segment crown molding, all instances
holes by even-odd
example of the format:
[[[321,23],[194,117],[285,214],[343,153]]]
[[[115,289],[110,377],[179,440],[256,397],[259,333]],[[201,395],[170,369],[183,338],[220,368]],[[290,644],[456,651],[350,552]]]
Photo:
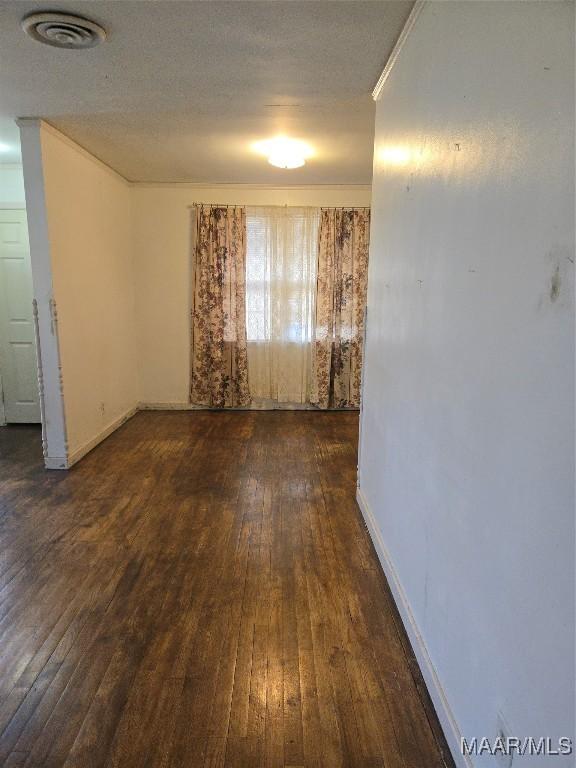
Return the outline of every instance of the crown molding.
[[[49,123],[45,119],[39,118],[30,118],[17,118],[16,123],[20,128],[33,127],[38,127],[49,133],[74,150],[79,154],[126,185],[130,185],[131,182],[110,166],[94,155],[75,141]]]
[[[200,189],[205,190],[209,189],[236,190],[258,190],[301,191],[312,191],[320,189],[343,191],[364,191],[371,192],[371,184],[321,184],[299,185],[259,184],[257,183],[226,183],[192,182],[175,181],[171,182],[143,182],[133,181],[129,183],[132,187],[144,189],[151,188],[168,188],[191,189]]]
[[[51,134],[89,160],[128,186],[137,189],[173,188],[182,189],[193,189],[246,190],[311,191],[323,189],[328,190],[358,192],[371,192],[371,184],[311,184],[305,185],[244,183],[240,182],[224,182],[217,183],[209,182],[171,181],[140,181],[128,179],[42,118],[17,118],[16,123],[20,128],[33,127],[41,128]]]
[[[417,19],[428,0],[416,0],[394,47],[372,93],[373,101],[378,101],[380,97],[383,87],[393,68],[415,24]]]

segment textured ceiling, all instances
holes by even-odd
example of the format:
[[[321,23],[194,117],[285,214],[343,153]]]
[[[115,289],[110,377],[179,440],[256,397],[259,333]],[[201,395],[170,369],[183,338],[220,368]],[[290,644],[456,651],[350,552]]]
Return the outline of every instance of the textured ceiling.
[[[299,184],[357,184],[371,181],[374,108],[370,95],[413,3],[387,0],[336,0],[199,1],[124,0],[47,3],[4,0],[0,5],[0,143],[18,144],[18,133],[11,121],[19,116],[44,118],[130,180]],[[77,12],[100,22],[109,32],[108,40],[97,48],[85,51],[62,50],[41,45],[24,36],[19,20],[32,10],[46,9]],[[288,171],[274,168],[250,149],[251,143],[281,133],[310,142],[316,153],[304,168]],[[14,160],[15,155],[5,151],[2,161]]]

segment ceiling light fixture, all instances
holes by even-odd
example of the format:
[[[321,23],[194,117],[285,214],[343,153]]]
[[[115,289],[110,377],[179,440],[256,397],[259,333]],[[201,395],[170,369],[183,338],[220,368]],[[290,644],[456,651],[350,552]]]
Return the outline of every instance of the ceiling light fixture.
[[[95,22],[79,16],[63,13],[41,12],[43,13],[34,13],[23,18],[21,24],[24,31],[33,39],[39,42],[55,47],[67,49],[85,49],[94,47],[107,38],[105,30]]]
[[[308,158],[312,156],[313,152],[309,145],[299,140],[287,138],[288,137],[280,136],[273,139],[257,142],[253,146],[255,151],[267,157],[270,164],[276,167],[284,169],[291,169],[302,167]]]

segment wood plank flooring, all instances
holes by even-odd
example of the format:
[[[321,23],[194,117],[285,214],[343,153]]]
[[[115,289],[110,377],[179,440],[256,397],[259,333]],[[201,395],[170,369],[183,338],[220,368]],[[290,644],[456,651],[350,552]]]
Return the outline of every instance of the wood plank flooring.
[[[12,768],[194,768],[199,767],[434,768],[452,765],[432,708],[355,501],[357,414],[349,413],[279,412],[150,412],[138,414],[68,473],[44,471],[37,428],[0,428],[0,765]]]

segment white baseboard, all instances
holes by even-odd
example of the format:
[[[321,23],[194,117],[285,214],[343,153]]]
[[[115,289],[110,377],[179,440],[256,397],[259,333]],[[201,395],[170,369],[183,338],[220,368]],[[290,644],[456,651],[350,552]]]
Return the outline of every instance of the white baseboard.
[[[199,406],[186,402],[141,402],[138,406],[138,410],[205,410],[205,406]]]
[[[129,409],[122,415],[114,420],[109,424],[94,437],[78,448],[69,452],[68,457],[45,457],[44,462],[46,469],[55,470],[65,470],[70,468],[78,462],[94,448],[109,436],[140,410],[193,410],[202,409],[202,407],[192,405],[188,403],[172,402],[165,402],[161,403],[141,403]]]
[[[452,712],[442,685],[431,659],[396,570],[393,564],[372,511],[360,487],[357,487],[357,501],[365,521],[410,641],[452,755],[458,768],[474,768],[470,756],[461,754],[461,732]]]
[[[244,412],[249,411],[307,411],[321,413],[325,411],[310,404],[273,404],[270,400],[264,403],[254,403],[250,406],[226,407],[225,409],[214,407],[201,405],[197,405],[186,402],[141,402],[138,406],[138,410],[150,410],[159,411],[163,410],[186,411],[217,411],[224,410],[228,412],[240,411]],[[342,408],[331,408],[329,412],[341,411],[346,412],[355,411],[358,409]]]
[[[69,453],[67,462],[65,467],[48,467],[48,459],[46,459],[46,468],[70,468],[100,443],[113,433],[117,429],[134,415],[138,411],[138,407],[134,406],[127,411],[122,415],[114,420],[93,438],[88,441],[82,446]]]

